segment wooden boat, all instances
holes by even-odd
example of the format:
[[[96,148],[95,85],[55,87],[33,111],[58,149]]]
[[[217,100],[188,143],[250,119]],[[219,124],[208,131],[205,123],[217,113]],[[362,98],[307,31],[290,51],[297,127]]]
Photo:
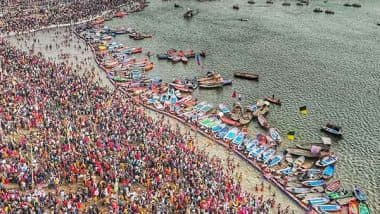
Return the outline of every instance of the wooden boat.
[[[188,58],[184,56],[182,56],[181,59],[182,62],[186,64],[188,62]]]
[[[298,187],[287,187],[286,189],[287,191],[292,193],[299,194],[310,193],[311,189],[310,191],[310,188]]]
[[[256,111],[252,112],[252,114],[254,117],[258,117],[258,115],[266,115],[269,111],[269,107],[266,105],[262,105],[264,106],[259,107]]]
[[[287,152],[294,155],[300,156],[304,156],[310,158],[319,158],[321,155],[321,153],[312,153],[309,151],[301,149],[294,148],[291,148],[287,149]]]
[[[348,198],[344,198],[338,199],[336,200],[337,204],[342,205],[340,206],[347,205],[352,201],[356,201],[356,198],[354,197],[346,197]]]
[[[241,117],[242,111],[242,105],[241,107],[240,103],[234,103],[233,106],[231,113],[231,119],[237,121],[239,121]]]
[[[259,76],[258,74],[255,74],[251,72],[245,72],[237,71],[235,72],[234,73],[234,77],[246,79],[251,80],[258,80]]]
[[[266,119],[263,115],[259,115],[258,118],[258,122],[261,127],[265,129],[269,129],[269,125]]]
[[[255,4],[255,1],[251,0],[247,0],[249,1],[246,3],[251,4]]]
[[[318,144],[309,144],[305,145],[297,144],[296,145],[297,148],[306,150],[311,151],[311,150],[313,146],[317,146],[321,148],[321,151],[329,151],[330,147],[331,146],[320,143],[316,143]]]
[[[301,156],[297,158],[293,161],[293,165],[297,167],[298,167],[302,166],[305,161],[305,157],[303,156]]]
[[[311,187],[316,187],[321,186],[325,184],[325,181],[323,180],[308,180],[301,183],[303,184],[303,185]]]
[[[291,3],[289,2],[286,2],[282,3],[282,6],[291,6]]]
[[[111,60],[104,62],[104,64],[103,65],[107,68],[113,68],[117,66],[118,64],[119,66],[119,62],[116,60]]]
[[[206,89],[214,89],[223,87],[223,83],[209,83],[207,84],[199,83],[199,88]]]
[[[331,14],[331,15],[335,14],[335,12],[331,10],[325,10],[326,15],[327,14]]]
[[[341,208],[339,205],[329,204],[325,204],[321,205],[316,205],[316,208],[323,213],[330,212],[338,211],[342,209]]]
[[[225,80],[227,79],[222,79],[223,85],[224,86],[228,85],[232,85],[232,80],[229,79]]]
[[[233,9],[238,10],[239,10],[239,6],[240,5],[236,4],[232,6]]]
[[[133,54],[142,53],[142,48],[140,47],[138,48],[133,48],[131,52]]]
[[[325,195],[322,193],[302,193],[304,194],[299,194],[295,195],[296,197],[300,199],[307,200],[311,198],[322,197]]]
[[[349,202],[348,205],[348,213],[351,214],[359,214],[359,206],[358,208],[359,203],[355,200],[353,200]]]
[[[333,164],[338,160],[337,156],[333,155],[328,156],[324,157],[316,162],[317,167],[318,166],[323,166],[321,167],[327,166]]]
[[[363,190],[358,186],[354,186],[354,193],[356,198],[360,201],[367,201],[368,198],[367,197]]]
[[[221,117],[222,122],[228,125],[229,125],[237,127],[241,125],[239,122],[235,121],[224,116]]]
[[[317,205],[322,204],[326,204],[331,201],[329,200],[331,199],[324,197],[313,197],[315,198],[311,198],[303,200],[301,201],[304,202],[306,204]]]
[[[340,137],[343,135],[343,132],[341,127],[328,123],[326,125],[321,128],[321,130],[330,134]]]
[[[127,13],[123,11],[119,11],[115,13],[114,17],[121,18],[123,18],[126,14],[127,16]]]
[[[326,185],[326,190],[332,192],[334,192],[340,189],[341,185],[341,181],[340,180],[336,180],[332,182],[331,182]]]
[[[253,116],[250,111],[245,110],[242,114],[240,118],[239,119],[240,124],[242,125],[246,125],[250,123],[253,117]]]
[[[368,208],[367,204],[366,204],[362,202],[360,202],[359,205],[359,213],[362,214],[367,214],[371,213],[369,212],[369,208]]]
[[[221,75],[217,73],[213,73],[211,72],[207,74],[206,75],[206,76],[199,78],[197,78],[197,81],[200,83],[207,81],[213,80],[216,79],[221,78]]]
[[[266,97],[265,100],[273,104],[280,105],[281,105],[281,103],[280,99],[279,99],[272,97]]]

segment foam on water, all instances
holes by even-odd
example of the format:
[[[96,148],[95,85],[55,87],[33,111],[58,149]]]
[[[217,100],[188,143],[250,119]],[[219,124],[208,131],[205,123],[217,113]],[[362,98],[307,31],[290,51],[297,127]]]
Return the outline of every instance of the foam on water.
[[[255,99],[274,94],[285,102],[282,107],[273,107],[268,119],[271,125],[280,128],[281,132],[295,131],[298,142],[319,142],[322,134],[319,130],[323,124],[330,121],[344,127],[345,137],[332,145],[340,158],[337,169],[337,177],[341,179],[348,188],[353,184],[361,185],[369,195],[370,206],[374,213],[380,212],[380,206],[376,202],[380,195],[378,183],[380,179],[380,149],[379,145],[380,133],[380,115],[379,111],[380,101],[380,61],[380,28],[375,23],[380,21],[380,5],[378,1],[361,1],[362,8],[351,8],[343,7],[344,1],[312,1],[309,6],[297,7],[293,1],[290,7],[282,7],[280,1],[271,6],[267,6],[264,0],[258,0],[255,5],[248,5],[245,0],[221,1],[199,3],[195,1],[176,1],[184,8],[178,9],[173,7],[173,2],[152,1],[151,5],[143,12],[130,15],[126,19],[115,20],[106,24],[113,26],[126,25],[155,36],[151,39],[134,41],[122,36],[116,38],[119,42],[133,46],[141,46],[156,53],[164,52],[169,48],[207,50],[209,54],[203,61],[205,67],[219,72],[226,78],[233,78],[232,70],[251,70],[261,75],[259,83],[235,79],[232,87],[226,87],[221,90],[204,90],[195,92],[199,98],[215,103],[232,103],[231,96],[233,89],[243,94],[243,104],[251,104]],[[169,81],[176,77],[202,75],[202,70],[191,60],[187,65],[159,62],[151,57],[155,64],[155,68],[151,75],[160,76]],[[189,21],[183,20],[182,15],[187,7],[200,10],[199,14]],[[311,11],[317,7],[334,10],[336,15],[316,14]],[[306,104],[311,112],[306,118],[298,114],[298,108]],[[240,11],[231,10],[234,3],[240,3]],[[248,18],[249,22],[239,22],[239,18]],[[252,128],[259,128],[254,122]]]

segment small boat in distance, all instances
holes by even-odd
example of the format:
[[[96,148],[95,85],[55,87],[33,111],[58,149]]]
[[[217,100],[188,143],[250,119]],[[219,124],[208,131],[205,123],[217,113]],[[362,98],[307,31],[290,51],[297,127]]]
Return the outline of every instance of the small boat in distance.
[[[232,6],[233,9],[238,10],[239,10],[239,6],[240,5],[236,4]]]
[[[321,128],[321,130],[330,134],[340,137],[342,137],[343,133],[342,128],[339,126],[328,123],[326,125]]]
[[[253,72],[247,72],[238,71],[234,72],[234,77],[246,79],[251,80],[257,80],[259,79],[259,75],[257,74],[251,73]]]
[[[274,95],[271,97],[266,97],[265,100],[273,104],[280,105],[281,107],[281,103],[280,99],[274,97]]]

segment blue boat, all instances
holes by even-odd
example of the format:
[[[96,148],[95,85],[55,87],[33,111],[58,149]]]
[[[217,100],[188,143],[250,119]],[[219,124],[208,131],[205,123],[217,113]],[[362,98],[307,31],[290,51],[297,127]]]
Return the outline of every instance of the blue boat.
[[[140,71],[138,70],[133,70],[132,69],[131,74],[133,80],[137,80],[141,79],[142,75]]]
[[[242,132],[240,132],[233,140],[232,142],[233,144],[238,145],[242,144],[243,140],[244,140],[245,134]]]
[[[213,127],[212,127],[211,131],[214,133],[216,133],[220,131],[225,127],[226,127],[226,124],[222,123],[221,123],[217,125]]]
[[[280,163],[283,157],[283,155],[276,155],[272,157],[267,164],[268,167],[270,168]]]
[[[335,171],[335,165],[330,165],[326,167],[322,172],[323,177],[324,179],[328,179],[332,177],[334,175]]]
[[[354,186],[354,193],[356,198],[360,201],[367,201],[368,199],[366,195],[362,189],[358,186]]]
[[[316,165],[319,166],[326,166],[330,165],[334,163],[338,160],[338,157],[334,155],[329,155],[331,156],[327,156],[323,158],[316,162]]]
[[[232,128],[232,129],[228,131],[228,132],[223,138],[223,140],[227,141],[232,140],[234,139],[237,134],[238,134],[239,130],[238,128]]]
[[[252,140],[252,138],[247,144],[246,146],[246,150],[248,153],[252,151],[254,147],[255,148],[258,144],[258,141],[255,139]]]
[[[200,110],[202,108],[204,108],[202,107],[208,103],[204,101],[201,102],[194,106],[195,111],[196,110]]]
[[[306,186],[313,187],[321,186],[325,184],[325,181],[323,180],[308,180],[301,183]]]
[[[298,187],[288,187],[285,189],[289,192],[297,194],[301,194],[310,193],[311,191],[311,189],[310,188]]]
[[[285,175],[289,175],[296,171],[296,169],[292,167],[288,167],[283,169],[277,170],[277,173]]]
[[[261,155],[256,158],[259,161],[263,161],[265,163],[275,152],[275,150],[271,148],[269,149],[268,149],[261,154]]]
[[[269,131],[270,136],[273,140],[277,142],[281,142],[281,137],[278,131],[274,128],[270,128]]]
[[[324,204],[322,205],[316,205],[317,209],[322,212],[329,212],[338,211],[342,208],[338,205],[330,204]]]
[[[230,127],[229,126],[225,126],[222,130],[217,133],[217,138],[222,138],[227,134],[230,129]]]
[[[256,146],[258,147],[255,147],[250,151],[248,156],[251,157],[255,158],[259,156],[263,151],[264,153],[265,147],[263,146],[259,146],[261,147]]]
[[[227,114],[231,112],[230,111],[227,106],[226,106],[223,104],[219,104],[218,108],[219,106],[219,111],[223,113],[223,114]]]
[[[330,200],[329,198],[323,197],[314,197],[316,198],[311,198],[307,199],[308,204],[315,205],[319,205],[328,203]]]

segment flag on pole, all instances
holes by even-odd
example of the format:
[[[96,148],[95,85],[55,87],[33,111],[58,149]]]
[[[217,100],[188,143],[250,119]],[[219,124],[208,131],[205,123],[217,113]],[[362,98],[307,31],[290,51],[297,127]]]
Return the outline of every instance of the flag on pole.
[[[295,137],[295,132],[293,131],[291,131],[287,133],[287,136],[288,140],[293,141]]]
[[[307,107],[305,106],[303,106],[299,108],[300,113],[304,114],[302,115],[307,115],[308,113]]]

